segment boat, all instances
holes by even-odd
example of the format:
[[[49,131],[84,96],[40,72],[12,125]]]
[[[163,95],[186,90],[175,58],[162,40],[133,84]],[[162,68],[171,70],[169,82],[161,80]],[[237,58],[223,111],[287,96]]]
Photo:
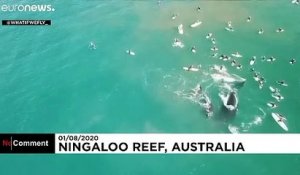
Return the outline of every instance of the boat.
[[[276,113],[272,113],[272,116],[273,118],[276,122],[283,130],[288,131],[288,128],[285,122],[286,122],[287,119],[280,114]]]
[[[230,111],[236,111],[237,109],[238,103],[238,99],[237,95],[235,91],[232,91],[227,94],[222,94],[220,93],[219,95],[223,103],[224,107],[225,107]]]
[[[190,25],[190,27],[194,28],[199,26],[203,23],[199,20],[197,20],[197,21]]]

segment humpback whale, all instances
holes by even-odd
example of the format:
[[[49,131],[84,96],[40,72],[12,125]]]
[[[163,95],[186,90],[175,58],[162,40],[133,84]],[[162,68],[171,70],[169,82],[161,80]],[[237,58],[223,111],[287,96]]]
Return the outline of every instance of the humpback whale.
[[[224,107],[225,107],[230,111],[235,111],[237,109],[238,101],[237,95],[236,92],[232,91],[230,92],[226,95],[222,94],[219,94],[220,97],[223,103]]]

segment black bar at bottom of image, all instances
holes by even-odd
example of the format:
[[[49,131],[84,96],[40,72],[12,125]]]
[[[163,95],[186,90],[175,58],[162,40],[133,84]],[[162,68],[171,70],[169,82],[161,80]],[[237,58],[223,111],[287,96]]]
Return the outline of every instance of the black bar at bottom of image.
[[[10,134],[8,133],[4,133],[6,134],[0,134],[0,153],[11,154],[19,153],[22,154],[40,154],[38,153],[47,154],[54,154],[55,152],[55,134],[18,134],[14,133]]]
[[[51,20],[2,20],[2,25],[15,25],[19,26],[22,25],[26,26],[31,25],[38,26],[36,25],[40,26],[47,25],[51,25]]]

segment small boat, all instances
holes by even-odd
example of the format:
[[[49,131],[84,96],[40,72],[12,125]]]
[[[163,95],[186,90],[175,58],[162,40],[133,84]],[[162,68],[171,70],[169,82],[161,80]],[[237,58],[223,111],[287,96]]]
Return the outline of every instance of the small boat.
[[[273,118],[276,122],[283,130],[288,131],[288,128],[285,122],[286,122],[287,119],[280,114],[276,113],[272,113],[272,116]]]
[[[197,20],[197,21],[190,25],[190,27],[194,28],[199,26],[203,23],[199,20]]]
[[[230,111],[236,111],[237,109],[238,104],[238,100],[237,95],[235,91],[233,91],[229,92],[229,93],[225,95],[223,94],[219,94],[220,97],[223,103],[224,107],[225,107]]]

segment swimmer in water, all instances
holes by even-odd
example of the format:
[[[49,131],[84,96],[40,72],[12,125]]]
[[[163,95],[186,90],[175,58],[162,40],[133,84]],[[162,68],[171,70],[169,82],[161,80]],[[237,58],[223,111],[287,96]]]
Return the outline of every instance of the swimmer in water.
[[[207,39],[211,38],[213,34],[212,33],[208,33],[206,37],[206,39]]]
[[[96,49],[96,45],[92,40],[89,45],[89,48],[95,50]]]
[[[231,66],[236,66],[236,61],[234,60],[231,61]]]
[[[285,31],[284,30],[283,28],[279,28],[275,31],[280,33]]]
[[[192,52],[195,53],[196,53],[196,49],[194,45],[191,49]]]
[[[250,60],[249,64],[252,65],[255,63],[256,57],[257,56],[253,56]]]
[[[177,14],[173,14],[172,19],[173,20],[175,20],[176,19],[178,15]]]
[[[237,67],[237,69],[242,69],[242,65],[240,64],[238,64]]]
[[[219,53],[214,53],[213,52],[212,57],[216,57],[218,54]]]
[[[233,22],[229,21],[228,20],[227,25],[229,28],[232,28],[232,23]]]
[[[210,49],[213,51],[218,51],[218,48],[215,46],[214,46]]]
[[[279,80],[281,81],[276,81],[277,84],[284,86],[288,86],[286,82],[283,80]]]
[[[292,59],[288,62],[293,65],[296,63],[296,59]]]
[[[263,29],[259,29],[258,32],[258,34],[263,34],[264,32],[264,30]]]
[[[273,102],[268,102],[267,105],[271,108],[273,109],[277,107],[277,105]]]
[[[279,118],[278,122],[282,122],[286,121],[286,117],[285,119],[281,114],[279,114]]]
[[[269,62],[273,62],[277,59],[276,58],[272,56],[266,60]]]
[[[264,82],[260,80],[259,81],[259,89],[262,89],[264,85]]]
[[[212,44],[216,44],[215,38],[211,38],[211,40]]]
[[[199,5],[196,10],[199,12],[201,9]]]
[[[247,18],[247,22],[250,22],[251,20],[251,16],[248,16]]]

